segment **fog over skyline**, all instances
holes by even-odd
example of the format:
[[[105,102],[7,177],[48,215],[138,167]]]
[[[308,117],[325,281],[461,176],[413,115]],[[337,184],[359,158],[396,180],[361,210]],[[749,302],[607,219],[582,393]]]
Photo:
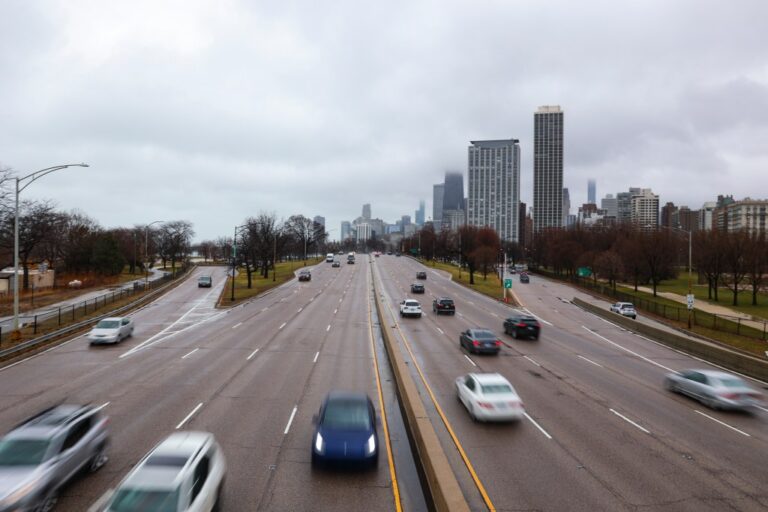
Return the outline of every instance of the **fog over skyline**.
[[[469,2],[445,1],[366,3],[203,1],[128,2],[7,0],[0,4],[0,164],[22,175],[56,164],[85,162],[91,166],[53,173],[24,190],[25,199],[50,199],[62,210],[79,209],[107,228],[181,219],[193,222],[197,240],[231,235],[233,226],[262,211],[324,217],[332,238],[339,238],[339,222],[360,216],[363,203],[371,203],[373,216],[393,223],[403,215],[413,216],[420,199],[426,199],[426,217],[432,214],[432,185],[442,181],[445,171],[466,171],[469,140],[518,138],[522,156],[521,200],[532,206],[533,114],[540,105],[561,105],[565,116],[564,184],[570,191],[572,213],[587,200],[587,179],[596,179],[597,199],[633,187],[652,188],[663,204],[670,201],[696,209],[719,194],[768,199],[768,3],[757,0],[725,3],[712,1],[574,2]]]

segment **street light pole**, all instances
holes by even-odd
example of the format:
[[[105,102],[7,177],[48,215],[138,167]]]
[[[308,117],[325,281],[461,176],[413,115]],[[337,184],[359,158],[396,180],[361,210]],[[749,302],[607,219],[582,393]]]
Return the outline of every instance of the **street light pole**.
[[[148,287],[148,269],[149,265],[148,254],[148,231],[151,226],[158,223],[165,222],[161,220],[157,220],[150,223],[145,226],[145,260],[144,258],[145,264],[145,291]]]
[[[70,167],[89,167],[89,165],[84,163],[72,164],[59,165],[43,169],[29,174],[21,178],[15,178],[15,208],[14,231],[14,308],[13,331],[18,333],[19,325],[19,226],[19,195],[25,188],[38,179],[43,177],[53,172]],[[20,184],[26,180],[30,180],[22,186]]]

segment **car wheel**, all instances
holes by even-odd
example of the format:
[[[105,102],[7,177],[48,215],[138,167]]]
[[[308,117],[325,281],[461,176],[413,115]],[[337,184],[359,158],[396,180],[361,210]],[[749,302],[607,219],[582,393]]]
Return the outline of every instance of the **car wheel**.
[[[58,491],[54,490],[49,493],[38,506],[34,511],[37,512],[51,512],[55,507],[57,503],[58,499]]]
[[[92,473],[97,471],[108,461],[108,457],[106,453],[106,444],[100,444],[91,460],[88,470]]]

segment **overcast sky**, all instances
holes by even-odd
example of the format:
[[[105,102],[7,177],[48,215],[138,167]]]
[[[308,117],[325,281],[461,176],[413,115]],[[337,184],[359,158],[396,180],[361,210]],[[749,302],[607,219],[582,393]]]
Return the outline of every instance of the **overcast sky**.
[[[392,223],[403,214],[413,215],[420,199],[426,199],[430,217],[432,188],[448,169],[465,172],[469,140],[518,137],[522,151],[522,200],[531,205],[533,113],[539,105],[560,104],[565,112],[565,185],[570,188],[573,210],[586,200],[588,178],[596,177],[598,198],[634,186],[652,188],[662,199],[697,208],[720,193],[768,199],[768,1],[751,1],[471,1],[305,2],[203,1],[3,0],[0,4],[0,164],[24,174],[56,164],[86,162],[90,169],[74,168],[52,174],[29,187],[22,197],[53,200],[62,210],[79,209],[109,227],[182,219],[193,221],[198,240],[227,235],[248,216],[268,212],[325,216],[333,239],[339,236],[339,222],[360,216],[362,203],[371,202],[374,216]]]

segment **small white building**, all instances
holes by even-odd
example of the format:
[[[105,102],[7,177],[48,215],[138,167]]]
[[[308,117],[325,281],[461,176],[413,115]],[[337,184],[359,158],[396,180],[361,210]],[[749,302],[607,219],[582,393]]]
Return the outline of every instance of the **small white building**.
[[[37,268],[31,268],[28,270],[29,276],[29,286],[30,290],[37,290],[53,288],[55,280],[55,271],[48,268],[46,264],[42,264]],[[15,285],[14,274],[14,268],[7,268],[0,271],[0,295],[4,295],[12,293]],[[18,278],[20,283],[23,283],[23,268],[19,268],[19,273]]]

